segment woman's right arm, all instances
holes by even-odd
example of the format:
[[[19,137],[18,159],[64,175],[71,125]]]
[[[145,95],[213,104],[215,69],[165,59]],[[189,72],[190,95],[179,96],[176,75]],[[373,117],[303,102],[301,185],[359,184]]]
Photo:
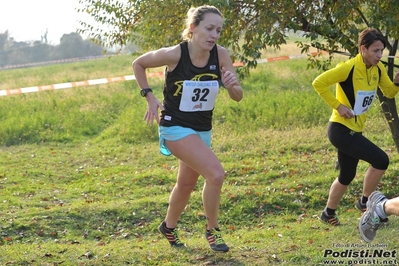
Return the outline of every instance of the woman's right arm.
[[[146,68],[154,68],[163,66],[174,67],[178,62],[180,58],[180,46],[172,46],[174,47],[163,48],[145,53],[133,61],[132,65],[135,78],[140,88],[148,88],[149,86],[146,73]]]
[[[152,68],[164,66],[173,67],[178,63],[180,56],[180,46],[173,46],[175,47],[164,48],[146,53],[139,57],[133,61],[132,66],[136,81],[141,89],[150,88],[147,77],[146,70],[148,68]],[[144,119],[148,125],[152,125],[155,118],[158,125],[160,121],[158,113],[158,108],[163,110],[164,108],[158,99],[150,91],[145,97],[148,104],[148,108],[145,114]]]
[[[337,111],[339,115],[346,118],[351,118],[355,116],[351,108],[340,101],[339,98],[342,100],[338,94],[338,99],[333,93],[330,88],[333,85],[343,81],[347,78],[351,66],[344,64],[339,64],[338,66],[327,71],[318,76],[313,82],[312,84],[314,88],[321,97],[329,106]]]
[[[344,80],[348,73],[346,73],[345,67],[336,67],[326,71],[315,78],[315,79],[312,83],[312,85],[316,91],[327,104],[334,109],[337,109],[341,103],[333,93],[331,89],[331,86],[336,84]]]

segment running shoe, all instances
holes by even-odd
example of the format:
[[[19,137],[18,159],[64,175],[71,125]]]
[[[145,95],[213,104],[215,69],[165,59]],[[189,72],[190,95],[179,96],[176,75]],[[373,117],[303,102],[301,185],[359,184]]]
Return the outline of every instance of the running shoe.
[[[388,218],[382,219],[377,215],[376,210],[377,204],[383,204],[387,199],[380,191],[376,191],[371,194],[367,203],[367,210],[363,214],[359,221],[359,231],[362,238],[365,242],[370,242],[374,239],[376,235],[376,231],[384,225],[384,223],[388,222]]]
[[[205,235],[206,239],[207,239],[211,249],[216,252],[225,252],[229,251],[229,248],[225,243],[221,236],[221,234],[219,228],[213,228],[209,230],[206,230]]]
[[[359,198],[356,203],[356,205],[355,205],[357,209],[363,212],[365,212],[367,208],[367,203],[363,203],[361,202],[361,198]]]
[[[320,216],[320,219],[324,222],[325,222],[334,226],[339,226],[340,224],[338,217],[339,216],[333,215],[326,215],[328,214],[324,211],[323,211]]]
[[[159,225],[158,229],[166,238],[169,242],[172,247],[178,247],[176,248],[184,247],[184,244],[181,242],[175,229],[171,230],[166,228],[166,222],[164,221]]]

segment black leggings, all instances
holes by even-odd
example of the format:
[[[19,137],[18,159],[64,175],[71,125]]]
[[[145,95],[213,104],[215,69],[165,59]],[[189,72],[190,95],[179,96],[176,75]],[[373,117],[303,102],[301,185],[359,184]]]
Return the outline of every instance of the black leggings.
[[[338,150],[338,161],[340,169],[338,180],[342,185],[349,185],[355,177],[358,163],[360,159],[370,163],[373,168],[380,170],[387,170],[389,163],[389,156],[381,149],[365,137],[361,133],[353,131],[340,123],[330,122],[328,128],[328,137],[330,141]]]

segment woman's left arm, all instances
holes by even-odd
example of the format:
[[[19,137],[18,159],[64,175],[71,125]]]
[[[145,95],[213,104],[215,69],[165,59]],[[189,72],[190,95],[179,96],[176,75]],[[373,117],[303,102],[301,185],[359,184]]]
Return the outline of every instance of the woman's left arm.
[[[227,51],[224,47],[218,46],[218,50],[219,62],[221,69],[222,79],[223,85],[227,90],[229,94],[230,98],[238,102],[243,98],[243,90],[240,84],[234,69],[233,63],[232,62],[230,56]]]
[[[380,68],[381,74],[379,82],[379,87],[386,98],[391,98],[395,97],[399,90],[399,86],[395,85],[395,84],[399,82],[399,72],[396,72],[392,82],[388,75],[385,68],[381,63],[377,66]]]

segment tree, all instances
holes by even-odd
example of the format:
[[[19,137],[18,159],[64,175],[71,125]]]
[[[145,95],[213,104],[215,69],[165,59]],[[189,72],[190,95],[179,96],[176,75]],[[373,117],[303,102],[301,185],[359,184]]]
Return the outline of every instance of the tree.
[[[245,0],[210,0],[207,4],[217,6],[224,15],[225,23],[220,43],[230,49],[234,61],[240,61],[246,64],[237,71],[242,75],[248,75],[250,69],[256,67],[262,51],[271,47],[276,48],[285,43],[287,30],[304,32],[304,37],[311,43],[297,42],[298,46],[302,49],[302,53],[308,53],[311,47],[327,51],[329,56],[326,60],[318,56],[309,56],[309,67],[315,67],[321,69],[328,69],[335,54],[345,54],[351,57],[357,54],[357,40],[359,32],[368,26],[380,30],[387,39],[389,55],[388,60],[384,61],[387,67],[388,74],[392,80],[394,67],[394,57],[397,53],[399,34],[399,13],[397,13],[397,1],[371,0],[356,0],[340,1],[326,0],[322,1],[302,0],[278,0],[274,1],[266,0],[255,1]],[[186,1],[171,0],[167,1],[159,0],[127,0],[123,1],[99,0],[78,0],[83,7],[77,11],[87,13],[97,22],[106,26],[107,30],[82,22],[80,32],[88,34],[99,43],[108,46],[122,46],[129,42],[133,42],[145,50],[176,44],[180,41],[180,34],[184,27],[184,21],[188,7],[202,5],[203,1],[196,0]],[[388,122],[396,147],[399,152],[399,120],[394,99],[386,99],[378,88],[378,94],[382,110]]]
[[[60,58],[67,58],[82,57],[84,56],[84,52],[82,48],[83,46],[83,39],[78,33],[72,32],[68,34],[63,34],[60,40],[60,43],[58,47],[58,51]]]
[[[8,64],[7,63],[7,55],[5,49],[5,47],[9,37],[8,35],[8,31],[3,32],[5,33],[0,33],[0,66]]]

